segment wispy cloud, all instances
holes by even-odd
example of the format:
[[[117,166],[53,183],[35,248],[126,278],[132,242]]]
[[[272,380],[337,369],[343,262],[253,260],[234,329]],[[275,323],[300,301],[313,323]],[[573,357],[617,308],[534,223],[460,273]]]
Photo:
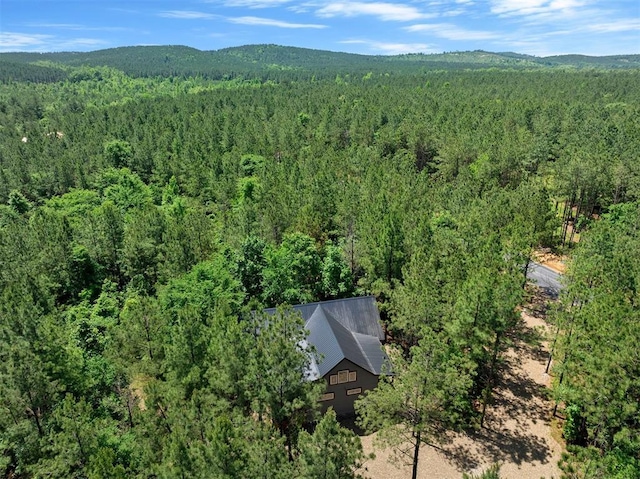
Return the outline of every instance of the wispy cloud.
[[[132,29],[121,27],[112,27],[106,26],[96,27],[83,25],[79,24],[63,23],[26,23],[23,25],[32,28],[49,28],[66,30],[77,31],[101,31],[108,32],[127,31],[131,31]]]
[[[370,51],[388,55],[393,55],[411,53],[429,53],[433,50],[430,45],[422,43],[404,43],[382,42],[363,40],[345,40],[338,42],[342,44],[362,44],[369,47]]]
[[[326,25],[316,24],[310,24],[294,23],[273,19],[249,16],[244,16],[242,17],[233,17],[226,19],[231,23],[247,25],[265,26],[294,29],[323,29],[328,27]]]
[[[607,33],[631,31],[636,33],[640,32],[640,19],[628,19],[626,20],[620,20],[613,22],[597,23],[588,25],[584,28],[588,31],[598,33]],[[638,38],[640,39],[640,34]]]
[[[570,51],[597,54],[610,54],[616,51],[637,51],[640,44],[640,20],[637,14],[637,5],[635,15],[629,15],[629,9],[621,8],[621,2],[599,2],[595,0],[490,0],[490,13],[503,20],[510,22],[516,21],[521,25],[511,38],[515,48],[529,52],[533,50],[538,54],[538,48],[565,53]],[[537,48],[518,43],[524,40],[529,41],[536,38],[544,44]],[[614,46],[609,38],[616,34],[619,42]],[[555,42],[559,45],[554,46],[549,42]]]
[[[81,49],[103,47],[109,44],[107,41],[101,39],[89,38],[75,38],[71,39],[64,40],[58,41],[53,43],[58,51],[63,50],[76,50]]]
[[[301,23],[294,23],[275,19],[252,16],[230,17],[226,17],[209,13],[197,11],[173,10],[159,13],[158,15],[162,17],[191,20],[201,19],[206,20],[220,19],[224,18],[228,22],[236,24],[274,27],[294,29],[322,29],[327,27],[326,25]],[[246,0],[237,0],[243,2]]]
[[[165,11],[158,13],[158,16],[167,18],[184,19],[190,20],[199,19],[214,19],[218,17],[213,14],[202,12],[197,11],[175,10],[171,10],[169,11]]]
[[[439,23],[435,24],[418,24],[403,28],[409,32],[426,32],[438,37],[450,40],[490,40],[499,38],[503,36],[495,32],[476,30],[471,30],[459,27],[453,24],[447,23]]]
[[[317,16],[329,18],[339,16],[345,17],[364,16],[374,16],[385,21],[411,21],[420,19],[433,18],[435,14],[427,14],[412,6],[403,4],[380,2],[357,2],[346,1],[344,2],[331,2],[316,11]]]
[[[4,51],[28,48],[29,49],[33,49],[45,44],[53,36],[42,34],[29,34],[9,32],[0,32],[0,49]]]
[[[491,12],[501,17],[516,16],[524,16],[568,12],[580,7],[583,7],[589,3],[583,0],[491,0]]]
[[[443,16],[450,17],[458,16],[462,15],[466,13],[466,10],[462,9],[456,9],[452,10],[449,10],[443,13]]]
[[[270,8],[281,6],[285,4],[290,3],[291,0],[224,0],[224,5],[228,7],[241,7],[253,9]],[[205,3],[217,3],[217,1],[215,0],[213,1],[208,1]]]
[[[31,22],[24,24],[26,26],[40,28],[38,27],[47,28],[51,28],[72,29],[78,29],[83,26],[79,24],[63,23],[34,23]]]
[[[303,3],[305,4],[294,4],[287,7],[286,6],[287,10],[295,13],[302,14],[310,12],[313,8],[318,7],[312,5],[308,3]]]
[[[0,32],[0,51],[33,51],[37,52],[50,51],[65,51],[99,47],[107,45],[106,41],[100,39],[90,38],[78,38],[62,39],[53,35],[43,34],[31,34],[11,32]]]
[[[288,43],[315,48],[322,48],[343,39],[342,48],[362,53],[381,54],[477,49],[541,54],[562,53],[608,54],[637,53],[640,42],[640,18],[638,14],[638,0],[294,0],[183,0],[179,2],[164,2],[149,0],[132,0],[112,2],[85,1],[82,9],[77,8],[77,0],[56,0],[57,17],[49,17],[35,7],[37,0],[13,1],[12,11],[3,16],[0,28],[0,51],[90,50],[115,45],[146,43],[187,43],[202,49],[258,42],[275,43],[283,41],[282,33],[286,30]],[[140,25],[140,18],[144,18],[144,32],[131,25]]]

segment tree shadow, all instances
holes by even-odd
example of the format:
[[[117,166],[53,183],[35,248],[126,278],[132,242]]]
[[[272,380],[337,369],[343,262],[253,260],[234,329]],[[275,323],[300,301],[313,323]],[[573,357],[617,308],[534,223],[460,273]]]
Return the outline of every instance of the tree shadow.
[[[485,427],[460,432],[442,431],[435,435],[438,443],[429,445],[460,471],[472,471],[492,463],[511,463],[519,466],[532,463],[547,464],[554,460],[554,451],[549,434],[543,432],[550,426],[551,406],[548,400],[549,391],[542,376],[548,357],[546,346],[548,335],[545,326],[531,326],[522,318],[508,336],[510,347],[501,355],[494,393],[484,421]],[[357,425],[354,417],[341,418],[341,424],[361,436],[366,435]],[[528,305],[527,313],[532,314]]]
[[[518,356],[532,359],[545,364],[548,357],[548,353],[546,348],[545,343],[549,338],[547,329],[543,326],[538,326],[532,327],[527,325],[523,318],[520,318],[515,327],[509,332],[507,336],[511,341],[513,347],[518,349]],[[528,309],[527,314],[531,313]]]
[[[545,436],[538,435],[530,429],[542,423],[546,425],[550,421],[551,410],[547,401],[548,389],[541,383],[536,381],[524,368],[526,362],[533,362],[541,372],[549,356],[544,345],[545,335],[541,329],[529,327],[523,320],[518,325],[511,336],[513,349],[502,356],[499,376],[491,403],[488,408],[484,427],[477,430],[469,430],[464,433],[464,440],[454,440],[439,451],[460,470],[473,470],[488,463],[509,462],[518,465],[536,463],[547,464],[554,454]]]
[[[523,426],[529,422],[535,424],[539,421],[546,421],[550,415],[546,401],[548,392],[546,387],[537,382],[523,373],[519,373],[509,370],[504,373],[496,390],[491,410],[488,413],[488,418],[495,427],[504,427],[507,422],[515,423]]]
[[[544,438],[530,434],[525,430],[521,431],[513,430],[499,432],[492,429],[484,428],[479,430],[466,432],[466,436],[473,442],[473,446],[468,446],[457,443],[451,446],[446,446],[439,451],[460,470],[472,470],[488,463],[503,462],[507,461],[519,465],[537,462],[543,464],[548,463],[552,456],[552,451]]]
[[[554,295],[547,289],[534,284],[528,283],[525,290],[526,292],[526,307],[529,314],[539,319],[544,319],[549,311],[551,305],[557,298],[557,293]]]
[[[338,416],[337,420],[341,426],[345,428],[350,430],[360,437],[368,435],[364,429],[358,425],[357,421],[357,417],[355,413],[351,414]]]
[[[488,463],[501,462],[510,462],[518,465],[536,462],[543,464],[549,462],[552,456],[552,450],[545,438],[532,433],[531,426],[541,422],[548,422],[550,412],[542,399],[544,395],[544,387],[529,379],[516,378],[509,381],[509,390],[497,391],[485,421],[486,426],[477,430],[466,431],[464,435],[472,442],[467,446],[456,441],[444,446],[441,450],[442,454],[461,470],[471,470]]]

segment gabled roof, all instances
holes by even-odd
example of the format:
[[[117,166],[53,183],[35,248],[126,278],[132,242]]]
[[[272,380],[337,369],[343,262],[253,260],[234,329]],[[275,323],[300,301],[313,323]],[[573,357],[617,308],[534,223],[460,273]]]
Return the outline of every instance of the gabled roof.
[[[370,296],[313,303],[293,306],[293,310],[299,311],[305,322],[305,328],[309,331],[307,342],[314,346],[320,358],[318,362],[313,361],[307,376],[310,380],[324,376],[344,359],[348,360],[375,375],[380,375],[387,357],[382,348],[381,340],[384,336],[380,323],[379,313],[374,298]],[[273,314],[274,309],[267,309],[266,313]]]
[[[300,312],[304,321],[307,322],[311,317],[318,305],[322,305],[322,308],[341,324],[350,331],[377,337],[381,342],[385,337],[380,324],[380,317],[374,296],[367,296],[365,297],[359,297],[326,301],[293,306],[294,310]]]

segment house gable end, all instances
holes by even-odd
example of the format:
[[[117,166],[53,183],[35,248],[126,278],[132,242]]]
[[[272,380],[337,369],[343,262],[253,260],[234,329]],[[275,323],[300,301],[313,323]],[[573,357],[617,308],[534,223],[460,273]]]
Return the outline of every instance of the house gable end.
[[[324,399],[321,403],[324,411],[331,405],[338,415],[354,414],[354,401],[368,390],[374,389],[378,383],[378,376],[375,375],[346,359],[344,359],[334,366],[324,377],[326,384]],[[346,376],[347,381],[339,382],[337,377],[340,375]],[[334,381],[331,380],[333,375]]]

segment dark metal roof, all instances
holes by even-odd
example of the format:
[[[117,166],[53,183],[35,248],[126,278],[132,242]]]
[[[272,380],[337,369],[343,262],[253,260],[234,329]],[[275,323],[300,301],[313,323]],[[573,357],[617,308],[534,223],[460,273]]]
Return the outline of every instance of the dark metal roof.
[[[316,309],[305,326],[309,332],[308,340],[316,349],[321,356],[318,366],[319,376],[324,376],[341,361],[346,358],[355,364],[375,374],[372,366],[355,335],[324,310],[323,305],[317,305]],[[377,338],[365,335],[358,335],[373,339],[377,345],[378,351],[382,346]]]
[[[370,336],[357,333],[353,333],[353,335],[361,349],[364,355],[367,359],[370,367],[366,369],[376,375],[381,375],[383,372],[390,373],[390,366],[387,355],[385,353],[380,342],[377,338]]]
[[[387,360],[387,355],[383,352],[381,341],[384,337],[380,322],[379,314],[374,297],[370,296],[304,304],[293,306],[293,309],[301,314],[305,322],[305,328],[309,331],[307,342],[314,346],[320,358],[318,362],[312,361],[308,375],[310,379],[324,376],[342,360],[346,359],[375,375],[380,375]],[[269,314],[274,314],[275,308],[264,310]]]
[[[319,356],[318,363],[318,375],[322,377],[345,357],[344,352],[345,345],[344,338],[336,337],[331,324],[336,322],[329,319],[321,306],[317,306],[314,312],[306,323],[305,328],[309,331],[308,338],[308,342],[314,346]]]
[[[367,296],[365,297],[359,297],[326,301],[293,306],[294,310],[299,311],[302,315],[304,322],[308,321],[316,309],[318,305],[322,305],[322,308],[346,328],[351,331],[377,337],[380,341],[384,340],[384,333],[380,324],[380,316],[374,296]]]

